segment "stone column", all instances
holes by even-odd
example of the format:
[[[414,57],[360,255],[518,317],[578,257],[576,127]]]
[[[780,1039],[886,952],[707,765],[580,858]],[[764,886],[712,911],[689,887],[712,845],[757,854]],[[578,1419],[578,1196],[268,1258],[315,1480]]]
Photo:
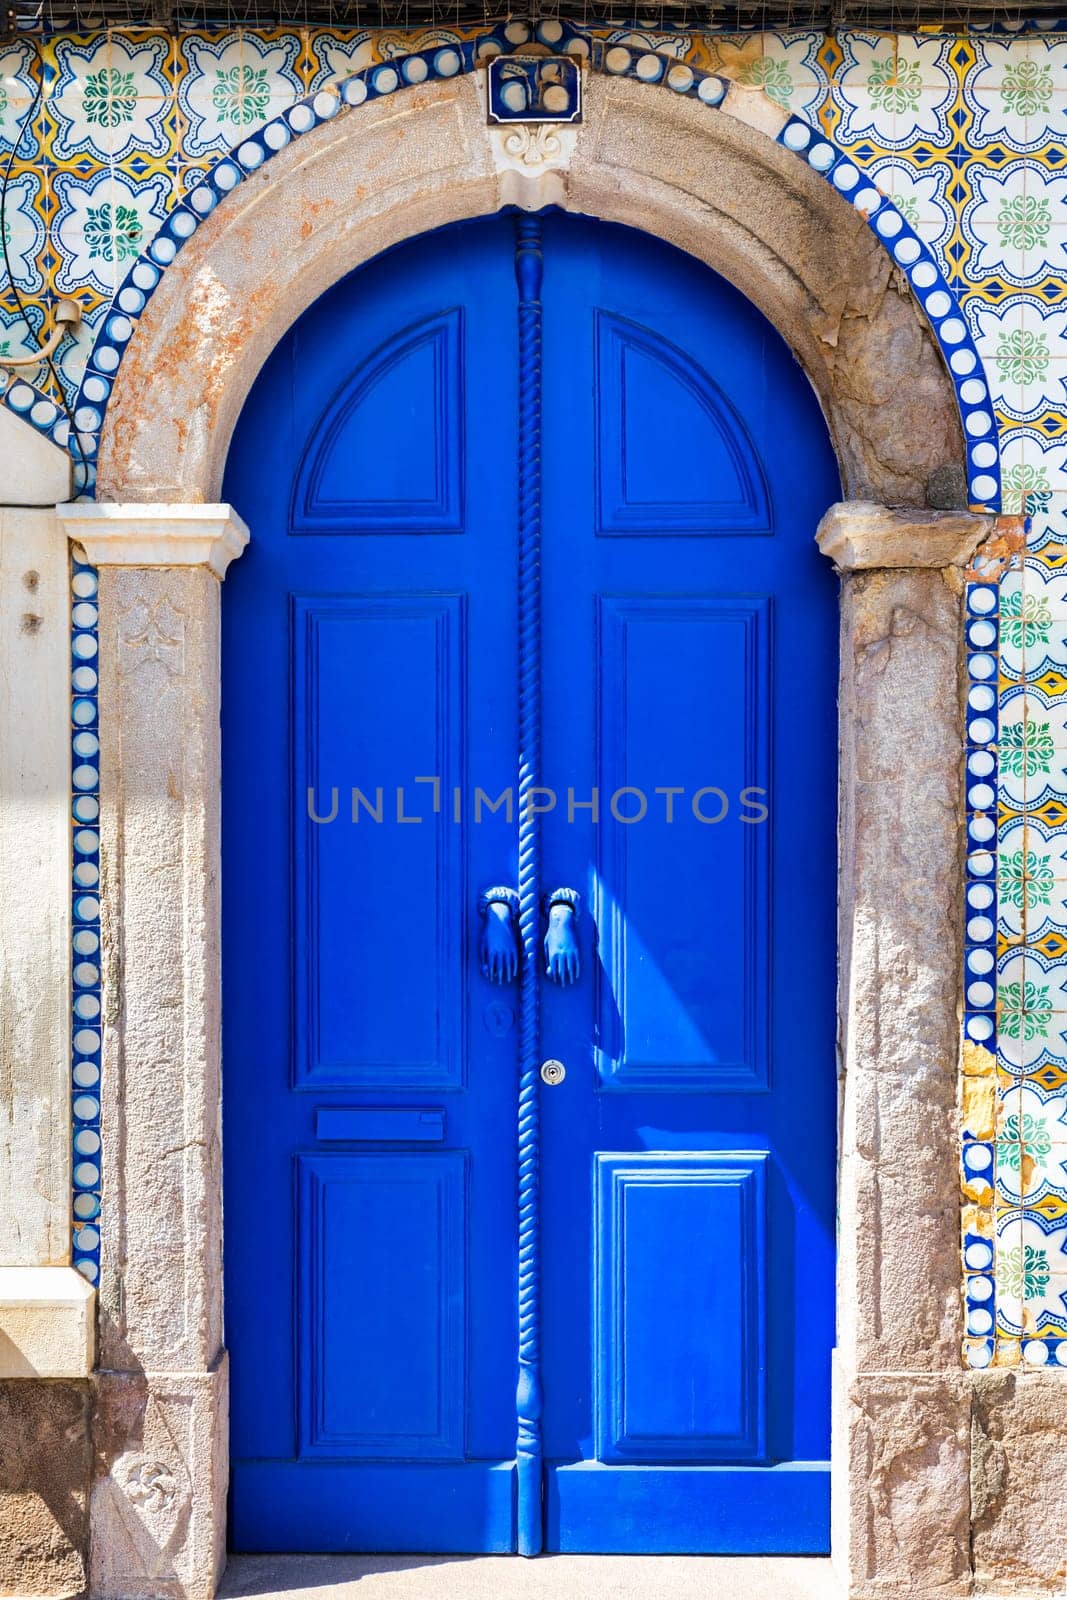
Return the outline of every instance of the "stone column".
[[[101,1600],[211,1596],[225,1560],[227,1461],[227,1374],[222,1339],[221,1242],[219,863],[219,581],[249,535],[226,505],[84,504],[59,508],[66,531],[100,572],[101,907],[104,991],[102,1064],[103,1184],[98,1367],[94,1380],[94,1468],[90,1522],[90,1591]]]
[[[994,520],[960,513],[896,512],[858,502],[831,507],[817,534],[819,546],[841,572],[839,998],[840,1145],[838,1334],[834,1395],[833,1544],[835,1564],[850,1596],[969,1592],[970,1579],[970,1384],[962,1367],[958,1075],[960,1045],[962,804],[962,694],[960,686],[964,571]]]

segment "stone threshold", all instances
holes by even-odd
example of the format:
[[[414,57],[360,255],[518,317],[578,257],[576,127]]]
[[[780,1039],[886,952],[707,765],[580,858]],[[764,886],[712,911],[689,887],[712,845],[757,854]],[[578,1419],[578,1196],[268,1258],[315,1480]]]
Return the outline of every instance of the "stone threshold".
[[[219,1600],[364,1600],[710,1600],[716,1596],[729,1596],[731,1600],[837,1600],[839,1593],[828,1558],[653,1556],[546,1556],[531,1560],[513,1556],[397,1555],[396,1556],[232,1555],[219,1590]]]

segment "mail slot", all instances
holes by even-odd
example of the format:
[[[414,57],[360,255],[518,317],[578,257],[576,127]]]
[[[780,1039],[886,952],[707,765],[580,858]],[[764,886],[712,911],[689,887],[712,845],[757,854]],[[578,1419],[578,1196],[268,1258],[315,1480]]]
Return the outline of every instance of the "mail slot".
[[[371,1108],[347,1108],[321,1107],[316,1110],[316,1138],[321,1141],[436,1142],[444,1139],[444,1113],[442,1109],[395,1107]]]

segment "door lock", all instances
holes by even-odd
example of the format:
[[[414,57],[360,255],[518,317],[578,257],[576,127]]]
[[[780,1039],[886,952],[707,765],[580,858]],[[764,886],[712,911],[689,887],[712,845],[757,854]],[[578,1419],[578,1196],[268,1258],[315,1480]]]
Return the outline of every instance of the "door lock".
[[[549,1059],[542,1063],[540,1070],[541,1079],[548,1086],[555,1086],[561,1083],[567,1074],[564,1064],[556,1059]]]

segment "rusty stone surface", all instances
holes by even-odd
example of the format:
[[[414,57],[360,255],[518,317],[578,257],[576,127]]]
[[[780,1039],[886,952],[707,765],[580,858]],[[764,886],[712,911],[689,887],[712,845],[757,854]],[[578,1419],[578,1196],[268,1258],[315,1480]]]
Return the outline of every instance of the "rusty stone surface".
[[[89,1389],[88,1381],[19,1379],[0,1382],[0,1594],[26,1596],[79,1596],[85,1588],[90,1470]]]
[[[973,561],[965,575],[969,581],[999,582],[1010,569],[1021,564],[1026,542],[1026,517],[1022,515],[1002,515],[995,518],[993,531],[977,550]]]

